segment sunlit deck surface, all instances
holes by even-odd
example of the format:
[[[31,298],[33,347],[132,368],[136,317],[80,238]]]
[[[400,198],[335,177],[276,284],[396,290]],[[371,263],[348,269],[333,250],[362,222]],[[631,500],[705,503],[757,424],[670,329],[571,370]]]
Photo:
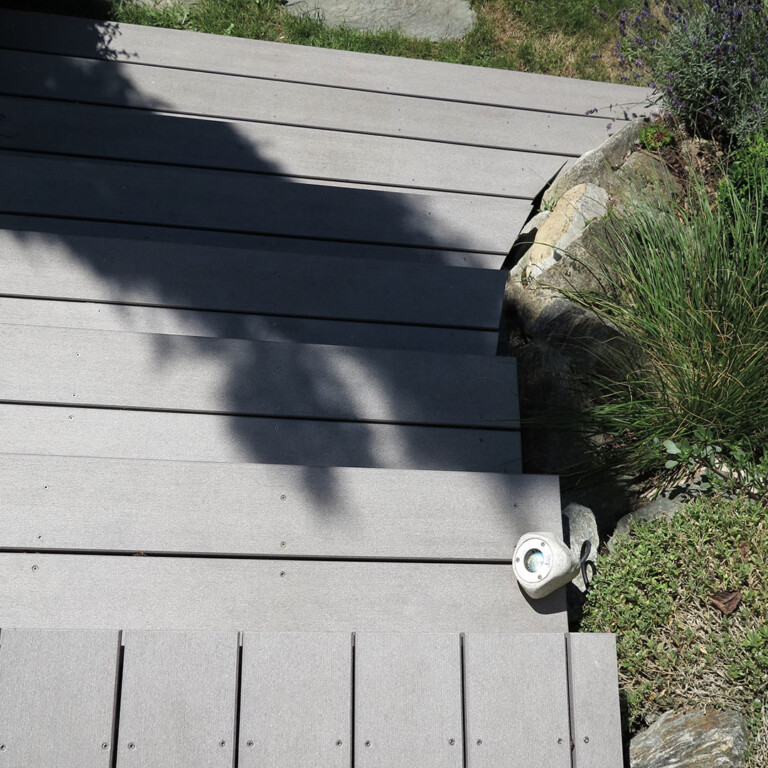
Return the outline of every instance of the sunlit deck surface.
[[[614,768],[622,763],[613,637],[569,634],[563,589],[539,602],[526,599],[512,575],[512,551],[524,531],[562,532],[557,477],[522,475],[515,359],[496,355],[508,253],[541,190],[560,168],[600,142],[640,107],[645,92],[621,86],[0,10],[0,540],[0,767],[346,766]]]

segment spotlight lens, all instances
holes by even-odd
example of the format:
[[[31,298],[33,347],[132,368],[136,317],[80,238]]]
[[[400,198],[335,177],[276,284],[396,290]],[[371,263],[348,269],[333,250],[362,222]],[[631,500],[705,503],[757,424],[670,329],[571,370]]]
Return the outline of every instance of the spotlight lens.
[[[545,558],[543,552],[539,549],[529,549],[524,556],[524,565],[527,571],[534,573],[540,572],[545,567]]]

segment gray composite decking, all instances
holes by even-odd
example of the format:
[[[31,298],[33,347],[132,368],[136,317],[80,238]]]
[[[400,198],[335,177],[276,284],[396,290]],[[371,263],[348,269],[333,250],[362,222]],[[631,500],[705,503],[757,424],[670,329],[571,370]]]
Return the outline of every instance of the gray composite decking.
[[[637,88],[0,10],[0,570],[0,764],[20,768],[70,765],[163,768],[206,766],[403,766],[615,768],[621,761],[614,638],[569,634],[564,591],[531,602],[515,584],[512,559],[515,542],[527,530],[562,532],[557,478],[522,475],[515,360],[496,355],[507,255],[539,192],[554,175],[640,109],[646,93]]]

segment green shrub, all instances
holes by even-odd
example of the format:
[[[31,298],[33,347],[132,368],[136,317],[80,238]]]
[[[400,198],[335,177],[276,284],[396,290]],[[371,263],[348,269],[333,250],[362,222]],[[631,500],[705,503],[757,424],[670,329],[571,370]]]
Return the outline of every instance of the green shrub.
[[[768,118],[768,22],[763,3],[752,0],[687,0],[682,4],[667,4],[645,0],[640,11],[621,14],[620,19],[620,39],[618,48],[621,61],[632,72],[653,82],[665,110],[679,121],[692,133],[706,138],[715,137],[729,144],[734,139],[741,142],[765,125]]]
[[[759,193],[764,193],[766,187],[765,180],[768,176],[768,136],[764,133],[758,133],[750,138],[748,142],[733,153],[729,165],[727,177],[723,179],[719,190],[718,197],[720,204],[727,206],[730,196],[734,195],[746,205],[753,205]],[[762,207],[764,213],[768,209],[768,205],[763,202]]]
[[[620,683],[626,699],[630,729],[637,729],[646,717],[671,709],[705,705],[741,710],[750,723],[755,751],[751,766],[768,766],[768,743],[760,742],[768,727],[768,584],[768,516],[764,507],[743,499],[698,502],[685,506],[674,518],[636,524],[632,536],[621,541],[613,552],[602,555],[582,621],[582,631],[616,633]],[[719,591],[739,592],[742,598],[737,610],[727,617],[710,602],[710,596]]]
[[[604,374],[597,382],[601,395],[587,415],[596,433],[610,436],[603,448],[607,461],[634,476],[663,471],[670,460],[668,443],[701,447],[690,454],[694,466],[668,465],[665,470],[676,479],[683,469],[689,477],[698,467],[710,468],[712,476],[727,475],[733,466],[760,465],[768,445],[768,232],[765,211],[768,200],[768,179],[764,179],[753,204],[746,204],[731,190],[726,190],[728,206],[711,206],[703,181],[698,179],[685,203],[679,204],[660,196],[627,204],[622,216],[612,214],[607,218],[596,275],[605,292],[565,294],[572,300],[597,314],[605,323],[613,339],[605,344],[598,363]],[[766,478],[759,493],[766,494]]]
[[[662,125],[653,124],[644,126],[640,131],[638,136],[638,140],[642,148],[651,151],[655,151],[667,146],[673,145],[675,142],[674,134],[667,128]]]

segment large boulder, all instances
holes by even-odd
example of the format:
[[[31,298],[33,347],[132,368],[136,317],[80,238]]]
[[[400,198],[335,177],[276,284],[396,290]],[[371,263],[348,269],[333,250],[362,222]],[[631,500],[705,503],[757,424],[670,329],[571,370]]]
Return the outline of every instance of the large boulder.
[[[630,747],[630,768],[740,768],[744,767],[747,744],[747,723],[739,713],[730,711],[723,712],[714,710],[697,710],[689,712],[667,712],[645,731],[633,738]]]

